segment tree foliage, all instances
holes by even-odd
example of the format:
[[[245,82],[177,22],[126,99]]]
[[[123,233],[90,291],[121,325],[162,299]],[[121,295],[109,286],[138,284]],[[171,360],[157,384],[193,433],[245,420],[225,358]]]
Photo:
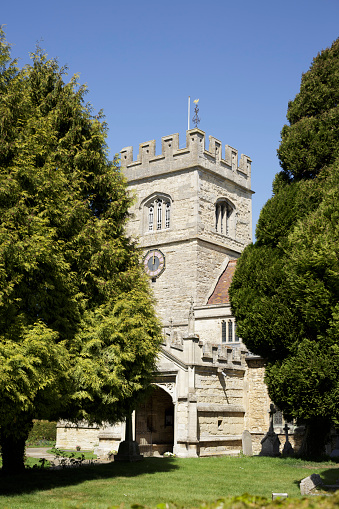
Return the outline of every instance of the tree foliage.
[[[274,194],[261,211],[256,232],[256,243],[247,247],[239,260],[230,291],[232,308],[238,324],[238,332],[250,350],[267,360],[266,378],[270,397],[283,411],[286,417],[292,417],[310,426],[306,436],[312,437],[316,428],[320,448],[319,421],[324,434],[331,424],[339,426],[339,410],[337,406],[339,386],[339,307],[339,203],[339,139],[336,134],[337,126],[327,125],[324,119],[337,114],[337,99],[333,98],[331,91],[335,89],[338,97],[339,73],[339,40],[315,58],[310,71],[303,76],[300,92],[289,105],[288,118],[291,124],[283,128],[281,145],[278,152],[283,170],[274,181]],[[301,130],[314,119],[322,125],[321,129],[329,131],[322,141],[322,150],[317,148],[320,130],[314,130],[309,140],[309,153],[316,158],[314,165],[306,158],[299,143],[303,143]],[[319,452],[308,443],[307,454]]]
[[[26,437],[32,418],[65,418],[114,421],[130,410],[150,379],[159,343],[159,328],[148,287],[140,266],[138,247],[126,236],[125,229],[130,201],[124,180],[116,164],[108,161],[106,141],[107,127],[101,114],[94,116],[90,105],[85,103],[86,87],[79,85],[77,75],[65,84],[66,69],[60,68],[56,60],[49,60],[39,47],[32,56],[32,64],[20,69],[10,59],[9,47],[1,30],[0,77],[0,257],[0,441],[3,446],[21,435]]]
[[[339,77],[339,39],[337,39],[330,48],[325,49],[315,57],[309,71],[302,75],[300,91],[294,100],[289,102],[287,116],[289,124],[284,126],[281,133],[281,143],[278,150],[278,154],[284,175],[290,180],[316,177],[323,167],[330,165],[339,155],[339,91],[338,87]]]

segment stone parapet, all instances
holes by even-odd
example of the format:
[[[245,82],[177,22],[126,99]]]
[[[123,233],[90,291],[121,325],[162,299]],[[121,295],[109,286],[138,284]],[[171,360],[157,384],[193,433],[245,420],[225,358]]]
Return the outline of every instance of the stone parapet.
[[[133,147],[127,147],[121,150],[121,165],[127,178],[130,183],[145,178],[153,177],[194,167],[201,167],[208,171],[231,181],[247,189],[251,189],[251,159],[243,153],[238,163],[238,151],[228,145],[225,146],[225,157],[222,158],[222,143],[213,136],[209,136],[209,149],[205,150],[205,133],[196,127],[186,132],[186,147],[179,149],[179,137],[177,133],[162,138],[162,151],[160,155],[155,155],[156,144],[154,139],[140,144],[137,160],[133,161]]]
[[[246,358],[248,351],[245,346],[241,343],[235,347],[227,344],[220,344],[205,343],[199,340],[199,336],[190,336],[182,338],[183,349],[176,343],[169,342],[162,345],[161,350],[174,361],[178,364],[192,365],[206,368],[213,367],[221,374],[225,371],[238,371],[243,372],[247,369]]]

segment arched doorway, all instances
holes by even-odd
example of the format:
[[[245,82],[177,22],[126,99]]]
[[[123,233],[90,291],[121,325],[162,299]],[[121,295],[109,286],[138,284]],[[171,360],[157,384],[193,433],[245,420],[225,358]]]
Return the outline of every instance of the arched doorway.
[[[137,408],[135,415],[135,437],[139,445],[140,453],[146,456],[161,455],[167,452],[173,452],[174,434],[174,406],[171,396],[165,390],[155,385],[154,388],[146,401]]]

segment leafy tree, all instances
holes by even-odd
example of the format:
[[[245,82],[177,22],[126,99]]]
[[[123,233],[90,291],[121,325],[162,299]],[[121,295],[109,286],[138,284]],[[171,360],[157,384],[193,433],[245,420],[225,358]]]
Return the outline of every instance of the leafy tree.
[[[86,88],[79,85],[75,75],[68,84],[64,82],[65,71],[39,49],[32,56],[32,64],[20,69],[10,59],[9,47],[1,30],[0,85],[0,412],[0,441],[5,473],[23,469],[24,444],[34,419],[51,419],[64,418],[115,421],[130,411],[150,380],[159,343],[159,325],[154,312],[147,282],[142,274],[137,246],[126,236],[125,229],[130,201],[124,180],[116,164],[108,161],[106,142],[107,127],[101,113],[94,117],[91,107],[84,102]]]
[[[303,76],[301,89],[295,100],[289,103],[288,117],[291,125],[283,127],[281,144],[278,153],[283,170],[276,176],[273,186],[274,194],[261,211],[256,232],[256,243],[247,247],[239,260],[230,291],[232,308],[237,321],[239,334],[250,350],[262,356],[267,361],[266,380],[270,397],[283,410],[284,414],[306,424],[305,440],[301,452],[307,456],[317,456],[322,452],[327,433],[332,425],[339,426],[339,411],[337,407],[339,388],[339,308],[339,229],[338,225],[339,165],[337,126],[328,124],[327,119],[337,116],[337,100],[332,97],[331,89],[338,95],[339,73],[339,40],[315,58],[310,70]],[[308,129],[309,145],[305,159],[303,149],[305,129],[315,118],[318,123],[318,129]],[[322,146],[318,143],[322,131]]]

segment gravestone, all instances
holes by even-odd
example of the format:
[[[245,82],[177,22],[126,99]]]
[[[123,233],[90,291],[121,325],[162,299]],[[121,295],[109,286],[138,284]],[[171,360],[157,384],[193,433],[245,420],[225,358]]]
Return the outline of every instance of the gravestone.
[[[247,456],[251,456],[253,455],[252,446],[252,439],[251,434],[248,430],[244,430],[242,434],[242,450],[244,455]]]
[[[330,456],[331,458],[335,458],[339,457],[339,435],[337,435],[336,439],[336,443],[335,447],[331,453]]]
[[[290,457],[294,455],[294,450],[288,438],[288,432],[289,428],[286,422],[284,428],[285,436],[285,442],[282,453],[283,456],[288,456]]]
[[[279,493],[272,492],[272,500],[283,499],[288,498],[288,493],[284,493],[278,492]]]
[[[265,436],[261,441],[262,448],[259,454],[261,456],[268,456],[272,457],[280,455],[280,441],[277,435],[274,431],[273,426],[273,417],[276,412],[276,410],[273,404],[271,404],[269,414],[270,412],[270,421],[271,419],[269,430]]]
[[[319,474],[311,474],[310,476],[301,480],[300,485],[300,489],[301,495],[307,495],[314,494],[316,490],[316,488],[322,486],[323,482]]]

